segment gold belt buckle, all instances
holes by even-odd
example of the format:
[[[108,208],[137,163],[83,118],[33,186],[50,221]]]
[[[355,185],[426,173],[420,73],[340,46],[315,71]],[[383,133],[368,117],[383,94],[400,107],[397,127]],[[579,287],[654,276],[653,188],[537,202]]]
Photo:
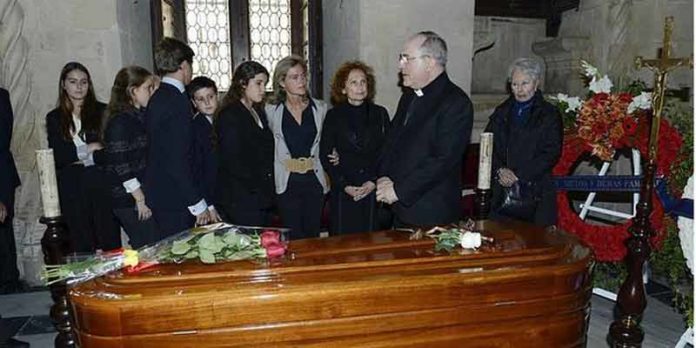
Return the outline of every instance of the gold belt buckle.
[[[313,159],[305,157],[301,157],[299,158],[293,158],[285,160],[285,165],[288,171],[292,173],[305,174],[313,169]]]

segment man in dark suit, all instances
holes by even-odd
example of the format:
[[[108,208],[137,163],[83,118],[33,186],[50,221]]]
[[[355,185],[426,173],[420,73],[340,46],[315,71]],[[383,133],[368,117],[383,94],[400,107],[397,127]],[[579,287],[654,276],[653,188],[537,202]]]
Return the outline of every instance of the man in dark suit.
[[[16,187],[21,184],[10,148],[13,128],[13,114],[8,91],[0,87],[0,294],[12,293],[21,289],[19,282],[19,274],[16,264],[16,250],[12,220],[14,213],[14,199]],[[2,323],[0,317],[0,347],[28,347],[29,344],[10,338],[14,333]]]
[[[191,48],[181,41],[166,37],[156,45],[155,52],[155,62],[158,73],[163,76],[160,86],[149,101],[146,117],[146,125],[149,143],[145,182],[146,198],[163,238],[194,226],[194,222],[198,224],[207,224],[210,219],[208,205],[196,183],[193,173],[193,136],[191,124],[193,115],[189,99],[185,93],[185,86],[192,80],[192,61],[194,54]]]
[[[427,31],[418,33],[407,40],[399,57],[399,64],[404,90],[380,159],[377,192],[377,200],[392,205],[395,227],[438,225],[456,222],[460,218],[459,209],[461,193],[461,167],[463,154],[470,139],[473,122],[473,106],[467,95],[449,79],[446,72],[447,48],[445,41],[435,33]]]

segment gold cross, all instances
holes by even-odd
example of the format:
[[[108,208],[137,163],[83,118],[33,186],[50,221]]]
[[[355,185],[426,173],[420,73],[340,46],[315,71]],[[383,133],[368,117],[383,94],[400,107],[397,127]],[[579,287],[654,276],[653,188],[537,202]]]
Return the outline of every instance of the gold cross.
[[[666,88],[666,77],[668,72],[684,65],[687,65],[693,69],[693,56],[686,58],[671,58],[671,37],[674,18],[671,16],[665,18],[664,32],[663,37],[663,47],[660,49],[658,59],[645,60],[640,56],[636,57],[635,62],[637,68],[647,68],[655,73],[655,79],[652,97],[652,104],[653,116],[649,144],[649,161],[655,161],[657,153],[657,139],[659,132],[659,127],[664,101],[664,96]]]

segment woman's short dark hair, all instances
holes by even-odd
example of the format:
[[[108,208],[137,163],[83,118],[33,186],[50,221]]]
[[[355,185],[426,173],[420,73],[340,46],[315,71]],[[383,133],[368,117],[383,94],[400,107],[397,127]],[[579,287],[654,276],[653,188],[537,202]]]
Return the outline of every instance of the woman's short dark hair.
[[[158,42],[155,48],[155,62],[157,73],[161,75],[176,72],[185,60],[191,64],[193,63],[194,52],[188,45],[183,42],[176,39],[167,37]]]
[[[356,60],[346,62],[340,66],[333,76],[331,84],[331,104],[336,105],[347,102],[347,96],[342,92],[346,87],[346,82],[351,71],[356,70],[362,71],[366,75],[367,83],[367,94],[366,101],[373,102],[376,92],[376,81],[373,69],[362,61]]]
[[[100,133],[101,127],[102,115],[98,114],[98,106],[90,73],[84,65],[78,62],[69,62],[62,68],[59,79],[59,86],[57,106],[60,113],[60,132],[65,140],[70,140],[72,137],[72,133],[75,129],[72,115],[74,110],[74,106],[65,89],[65,81],[69,73],[76,70],[86,74],[88,81],[88,90],[83,102],[79,117],[82,125],[80,134],[84,134],[86,131]]]

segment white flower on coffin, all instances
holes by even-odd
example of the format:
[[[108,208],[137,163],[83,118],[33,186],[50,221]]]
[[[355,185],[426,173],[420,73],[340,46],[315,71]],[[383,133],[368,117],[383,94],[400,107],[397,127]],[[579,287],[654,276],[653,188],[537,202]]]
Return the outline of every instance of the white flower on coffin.
[[[467,249],[471,249],[480,248],[482,239],[480,233],[474,232],[466,232],[461,234],[460,239],[460,244],[462,248]]]
[[[594,92],[595,94],[602,93],[607,93],[607,94],[611,93],[611,89],[613,85],[611,81],[607,75],[605,75],[599,79],[595,76],[591,81],[589,87],[590,91]]]
[[[693,219],[679,216],[678,221],[678,225],[680,242],[683,254],[686,260],[687,265],[693,274],[695,275],[693,261],[694,263],[693,246],[693,235],[694,231],[693,226]],[[683,192],[682,198],[687,199],[693,199],[694,189],[693,177],[691,175]]]
[[[639,109],[644,110],[650,109],[651,107],[652,94],[649,92],[642,92],[639,96],[635,96],[627,108],[627,112],[630,114]]]
[[[585,60],[581,60],[581,65],[585,72],[585,76],[594,78],[599,76],[599,72],[597,68],[591,65],[586,61]]]
[[[561,93],[560,93],[555,96],[550,97],[553,98],[559,101],[560,102],[566,103],[566,105],[565,112],[568,113],[572,112],[576,112],[582,104],[582,101],[578,98],[580,97],[569,97],[568,95]]]

